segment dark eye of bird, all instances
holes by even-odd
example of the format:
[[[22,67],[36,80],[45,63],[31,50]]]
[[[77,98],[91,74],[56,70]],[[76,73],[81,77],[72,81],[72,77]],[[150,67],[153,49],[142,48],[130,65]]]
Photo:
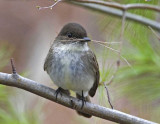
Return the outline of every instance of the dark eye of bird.
[[[71,35],[73,34],[69,33],[66,35],[70,38],[73,36]]]

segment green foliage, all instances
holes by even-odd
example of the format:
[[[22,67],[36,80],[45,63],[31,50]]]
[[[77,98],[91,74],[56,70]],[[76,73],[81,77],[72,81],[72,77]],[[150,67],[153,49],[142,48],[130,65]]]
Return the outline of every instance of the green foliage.
[[[130,100],[133,104],[133,105],[144,106],[142,107],[148,106],[145,108],[149,109],[148,105],[153,107],[150,111],[153,114],[149,116],[155,120],[160,121],[156,116],[160,116],[160,108],[158,104],[159,104],[160,96],[160,43],[156,37],[148,27],[134,22],[129,21],[125,21],[125,30],[123,38],[124,39],[124,43],[123,47],[122,52],[121,54],[131,63],[132,67],[131,69],[121,58],[121,66],[117,74],[113,84],[110,85],[115,88],[116,92],[121,94],[121,96],[125,96],[125,98]],[[119,40],[117,34],[120,35],[121,29],[121,19],[118,19],[109,15],[106,17],[107,18],[102,20],[100,25],[101,25],[103,30],[105,30],[104,34],[105,33],[110,35],[108,36],[107,34],[106,38],[107,40],[111,37],[111,41],[117,41]],[[129,12],[143,16],[151,19],[156,20],[156,12],[150,10],[138,9],[135,9],[127,11]],[[144,3],[158,5],[158,0],[151,0],[147,2],[144,0],[135,0],[131,1],[129,0],[125,0],[123,1],[118,1],[123,4],[136,3]],[[101,71],[101,75],[105,75],[106,72],[107,74],[107,70],[105,71]],[[116,0],[114,1],[117,2]]]
[[[39,113],[37,112],[38,108],[36,108],[33,110],[31,110],[29,111],[24,108],[22,108],[18,109],[17,106],[24,106],[22,105],[24,104],[19,101],[16,102],[18,103],[14,103],[14,101],[15,100],[17,100],[13,91],[11,88],[1,85],[0,86],[0,124],[40,124],[41,122],[40,123]],[[2,42],[1,44],[0,42],[0,70],[7,65],[10,59],[9,59],[11,55],[13,52],[13,47],[6,43]],[[13,100],[10,99],[15,99]]]
[[[159,85],[160,79],[159,80],[160,72],[160,64],[159,66],[160,58],[160,49],[158,48],[154,48],[154,47],[157,43],[157,41],[152,37],[154,36],[150,29],[148,27],[135,23],[131,22],[133,23],[128,23],[127,27],[126,27],[124,36],[125,38],[129,43],[129,45],[124,46],[123,53],[127,59],[132,63],[134,71],[128,67],[125,67],[121,69],[118,75],[118,78],[121,79],[121,82],[125,80],[125,81],[130,82],[126,84],[126,85],[123,89],[124,92],[132,97],[140,100],[144,100],[144,99],[151,103],[152,102],[160,98],[160,92],[158,91],[160,88],[160,83]],[[151,18],[153,18],[154,14],[153,12],[148,12],[141,10],[137,11],[136,10],[136,14],[143,14],[143,16],[147,16]],[[130,47],[127,46],[131,45],[130,46]]]

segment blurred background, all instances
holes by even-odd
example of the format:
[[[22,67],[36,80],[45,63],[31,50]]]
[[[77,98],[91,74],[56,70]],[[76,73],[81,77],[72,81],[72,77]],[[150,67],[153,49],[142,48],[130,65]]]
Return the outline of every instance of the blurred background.
[[[90,10],[62,2],[58,4],[51,10],[50,9],[38,10],[35,6],[48,6],[54,3],[53,1],[43,0],[1,0],[0,3],[0,72],[11,73],[10,58],[14,58],[16,67],[19,74],[55,89],[57,88],[50,79],[48,75],[43,70],[44,61],[49,49],[57,34],[64,25],[69,22],[75,22],[83,25],[87,31],[90,38],[99,41],[116,42],[120,40],[121,26],[121,19],[110,15],[105,15],[95,11]],[[123,59],[121,61],[121,65],[112,83],[108,87],[112,103],[115,109],[133,115],[149,120],[157,122],[160,122],[160,61],[160,42],[148,27],[131,21],[126,21],[125,26],[125,30],[123,38],[124,42],[122,54],[130,63],[133,67],[129,67]],[[69,124],[87,124],[91,123],[95,124],[99,124],[103,123],[107,124],[111,124],[114,122],[105,121],[101,119],[94,117],[90,119],[86,119],[77,115],[75,111],[20,89],[0,85],[0,124],[63,124],[61,123]],[[95,43],[91,43],[90,46],[97,56],[100,67],[101,75],[101,83],[109,81],[115,70],[116,66],[116,62],[118,58],[117,53]],[[103,85],[100,85],[95,96],[92,100],[92,102],[103,106],[110,107],[108,103],[105,89]],[[147,17],[160,23],[160,14],[153,11],[135,9],[137,10],[129,10],[129,12]],[[158,5],[160,6],[160,2],[157,0],[152,0],[148,1],[144,0],[122,0],[124,1],[116,0],[114,1],[122,4],[135,3],[144,3]],[[110,45],[114,50],[119,48],[118,44]]]

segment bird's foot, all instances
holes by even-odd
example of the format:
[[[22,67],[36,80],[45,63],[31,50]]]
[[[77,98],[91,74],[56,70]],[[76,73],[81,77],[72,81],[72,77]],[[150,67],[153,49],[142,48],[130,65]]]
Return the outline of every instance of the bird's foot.
[[[83,109],[84,105],[86,102],[86,98],[84,96],[83,89],[82,92],[82,97],[81,95],[82,104],[81,109]]]
[[[81,109],[83,109],[84,105],[85,103],[86,105],[86,101],[85,97],[81,97],[83,98],[80,100],[82,100],[82,104]]]
[[[69,90],[64,90],[63,88],[59,87],[56,91],[55,93],[56,97],[56,101],[59,93],[62,97],[62,93],[63,93],[67,95],[71,95],[70,94]]]
[[[62,97],[62,88],[60,87],[56,90],[55,94],[56,96],[56,101],[59,93]]]

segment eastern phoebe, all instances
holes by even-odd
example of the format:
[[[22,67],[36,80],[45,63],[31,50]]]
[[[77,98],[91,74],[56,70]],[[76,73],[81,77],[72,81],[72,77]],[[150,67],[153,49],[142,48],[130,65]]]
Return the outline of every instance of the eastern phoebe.
[[[91,102],[90,101],[89,96],[93,97],[95,94],[98,86],[100,74],[99,76],[99,68],[95,54],[94,54],[88,46],[88,43],[90,40],[87,36],[86,30],[80,25],[76,23],[68,23],[63,27],[51,46],[51,47],[46,58],[44,65],[44,69],[49,75],[53,82],[59,87],[56,91],[56,98],[59,92],[64,92],[68,94],[69,94],[69,90],[71,90],[75,92],[78,99],[82,100],[82,108],[83,106],[85,101]],[[86,117],[90,117],[92,116],[78,111],[78,115],[79,114]]]

